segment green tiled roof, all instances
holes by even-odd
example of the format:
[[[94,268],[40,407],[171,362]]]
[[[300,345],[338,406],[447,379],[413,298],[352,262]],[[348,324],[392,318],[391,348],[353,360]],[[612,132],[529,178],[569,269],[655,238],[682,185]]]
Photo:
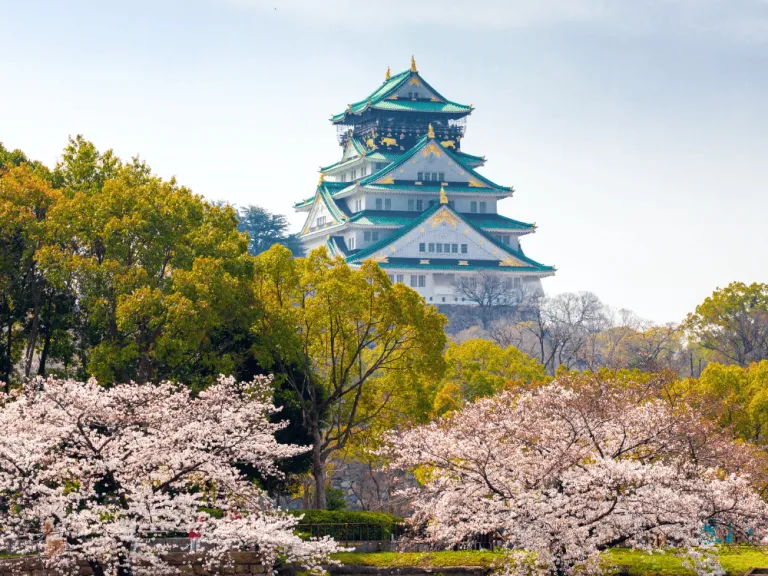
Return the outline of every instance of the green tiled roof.
[[[554,274],[554,267],[545,266],[531,267],[526,267],[500,266],[498,260],[474,260],[451,258],[436,258],[432,255],[428,259],[430,264],[422,264],[420,258],[406,258],[390,257],[387,262],[380,262],[379,266],[385,269],[402,268],[406,268],[420,270],[444,270],[461,271],[485,269],[495,269],[505,272],[528,272],[548,274]],[[465,261],[468,265],[459,265],[458,261]]]
[[[381,226],[401,226],[409,224],[414,218],[420,215],[420,212],[387,211],[379,210],[365,210],[352,215],[349,222],[360,225]]]
[[[350,183],[334,182],[328,182],[324,181],[322,185],[323,188],[330,197],[336,194],[342,189],[350,186]],[[306,206],[313,205],[316,195],[294,204],[294,208],[300,208]]]
[[[388,227],[408,225],[414,218],[420,217],[421,212],[405,211],[365,210],[351,215],[349,223],[361,225]],[[462,218],[480,228],[512,230],[532,230],[534,225],[514,220],[498,214],[459,213]]]
[[[346,216],[339,208],[334,201],[330,192],[324,182],[323,185],[319,186],[318,188],[320,196],[330,213],[337,221],[342,222],[346,220]]]
[[[418,153],[425,146],[432,140],[452,159],[464,168],[471,176],[484,183],[490,188],[497,190],[508,190],[510,189],[498,185],[476,172],[462,157],[441,145],[438,140],[424,136],[408,151],[400,157],[397,161],[377,172],[360,180],[359,185],[364,186],[373,183],[387,172],[402,165]],[[473,191],[481,191],[483,188],[474,188]]]
[[[493,229],[516,230],[532,230],[536,227],[532,224],[523,222],[512,219],[499,214],[478,214],[474,213],[466,214],[462,213],[461,215],[464,219],[478,227],[484,229],[488,228]]]
[[[360,262],[398,240],[425,221],[441,207],[445,207],[467,223],[471,228],[501,250],[517,259],[530,265],[526,267],[503,267],[504,269],[534,272],[554,272],[554,267],[543,265],[527,257],[519,250],[515,250],[495,238],[472,222],[463,214],[455,212],[449,205],[436,204],[420,214],[420,217],[414,218],[409,224],[404,226],[392,234],[368,247],[357,252],[347,258],[347,262]],[[495,266],[499,266],[497,260]]]
[[[328,249],[331,256],[335,256],[339,255],[343,257],[346,257],[348,253],[348,249],[345,241],[342,236],[331,236],[326,243]]]
[[[466,113],[471,111],[471,107],[451,102],[417,101],[403,99],[401,100],[384,100],[370,106],[375,109],[390,111],[424,112],[447,113]]]
[[[465,160],[465,161],[472,162],[484,163],[485,160],[484,156],[477,156],[465,153],[461,151],[454,151],[454,155]]]
[[[331,121],[335,123],[341,123],[350,112],[354,114],[360,114],[369,108],[394,111],[409,111],[466,114],[471,113],[472,107],[452,102],[446,99],[433,88],[416,72],[407,70],[391,77],[367,97],[351,105],[342,113],[332,116]],[[441,101],[385,100],[411,79],[413,76],[417,76],[422,84],[436,95]]]
[[[337,221],[342,222],[348,218],[335,202],[332,197],[334,190],[339,188],[338,185],[343,183],[326,182],[322,182],[317,188],[315,196],[293,205],[297,208],[314,204],[315,198],[319,195],[329,212]]]

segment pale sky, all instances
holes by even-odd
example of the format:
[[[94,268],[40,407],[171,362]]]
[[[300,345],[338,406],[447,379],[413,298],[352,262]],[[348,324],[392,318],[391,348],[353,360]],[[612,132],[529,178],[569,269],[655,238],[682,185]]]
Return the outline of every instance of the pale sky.
[[[714,289],[734,281],[768,281],[768,199],[768,2],[761,0],[392,0],[377,2],[342,0],[199,0],[69,1],[0,0],[0,142],[53,166],[69,135],[80,134],[126,158],[139,153],[162,177],[173,177],[209,199],[256,205],[288,215],[296,229],[303,221],[291,204],[313,194],[319,166],[335,162],[341,155],[329,117],[378,87],[389,64],[394,74],[406,68],[414,53],[422,76],[448,99],[475,106],[461,149],[488,158],[482,173],[502,185],[515,186],[516,196],[499,204],[503,215],[539,224],[538,233],[522,240],[527,256],[559,268],[556,277],[543,280],[547,293],[590,290],[611,306],[631,309],[643,317],[660,322],[680,320]]]

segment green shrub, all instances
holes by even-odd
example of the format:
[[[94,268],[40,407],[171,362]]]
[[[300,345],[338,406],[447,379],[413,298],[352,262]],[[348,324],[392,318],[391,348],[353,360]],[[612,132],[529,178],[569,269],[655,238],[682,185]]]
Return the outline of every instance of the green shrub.
[[[344,496],[344,490],[337,488],[329,488],[326,492],[326,505],[328,510],[332,511],[345,510],[347,506],[347,503]]]
[[[386,540],[399,536],[402,532],[402,518],[379,512],[350,511],[342,510],[299,510],[289,512],[295,516],[303,516],[297,527],[296,532],[304,538],[330,536],[337,540],[344,541]]]

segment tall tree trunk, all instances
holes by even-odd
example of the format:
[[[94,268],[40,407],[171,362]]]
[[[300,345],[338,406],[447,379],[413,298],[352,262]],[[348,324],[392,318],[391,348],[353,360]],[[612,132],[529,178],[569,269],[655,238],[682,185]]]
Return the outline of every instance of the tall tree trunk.
[[[90,568],[94,575],[95,576],[106,576],[103,568],[99,562],[95,560],[88,559],[87,561]]]
[[[38,370],[38,376],[45,376],[47,359],[50,352],[51,337],[51,332],[47,330],[45,337],[42,351],[41,352],[39,365]]]
[[[314,507],[321,510],[325,510],[327,505],[326,498],[326,484],[325,459],[322,455],[321,435],[319,430],[315,427],[313,434],[314,439],[312,457],[312,470],[311,472],[315,482]]]
[[[40,317],[40,313],[42,306],[42,288],[40,280],[35,286],[34,306],[32,323],[28,337],[27,345],[25,355],[24,375],[27,379],[31,372],[32,363],[37,339],[39,333]]]
[[[124,554],[120,554],[118,557],[118,565],[117,576],[132,576],[133,574],[131,563],[127,560]]]
[[[5,372],[3,375],[3,379],[5,382],[5,392],[10,393],[10,382],[11,374],[13,370],[12,349],[13,319],[9,317],[9,323],[7,327],[7,338],[6,361]]]

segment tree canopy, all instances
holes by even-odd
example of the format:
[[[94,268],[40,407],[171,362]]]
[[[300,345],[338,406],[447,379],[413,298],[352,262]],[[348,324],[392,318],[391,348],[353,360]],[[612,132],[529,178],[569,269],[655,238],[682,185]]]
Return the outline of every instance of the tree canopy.
[[[263,360],[284,374],[301,408],[303,421],[313,437],[312,473],[315,479],[315,506],[325,508],[325,464],[330,455],[343,448],[355,433],[365,429],[375,418],[402,397],[418,398],[427,380],[440,378],[442,371],[442,351],[445,343],[444,318],[414,291],[400,283],[392,284],[385,273],[373,262],[365,262],[360,269],[352,269],[340,258],[332,258],[321,248],[298,260],[292,258],[289,250],[277,244],[257,258],[256,293],[265,310],[253,327],[261,338]],[[291,366],[300,367],[300,372],[292,371]]]
[[[768,359],[768,284],[733,282],[723,289],[719,289],[697,306],[694,313],[688,315],[685,325],[690,332],[695,342],[708,352],[711,360],[746,366],[752,362]]]

